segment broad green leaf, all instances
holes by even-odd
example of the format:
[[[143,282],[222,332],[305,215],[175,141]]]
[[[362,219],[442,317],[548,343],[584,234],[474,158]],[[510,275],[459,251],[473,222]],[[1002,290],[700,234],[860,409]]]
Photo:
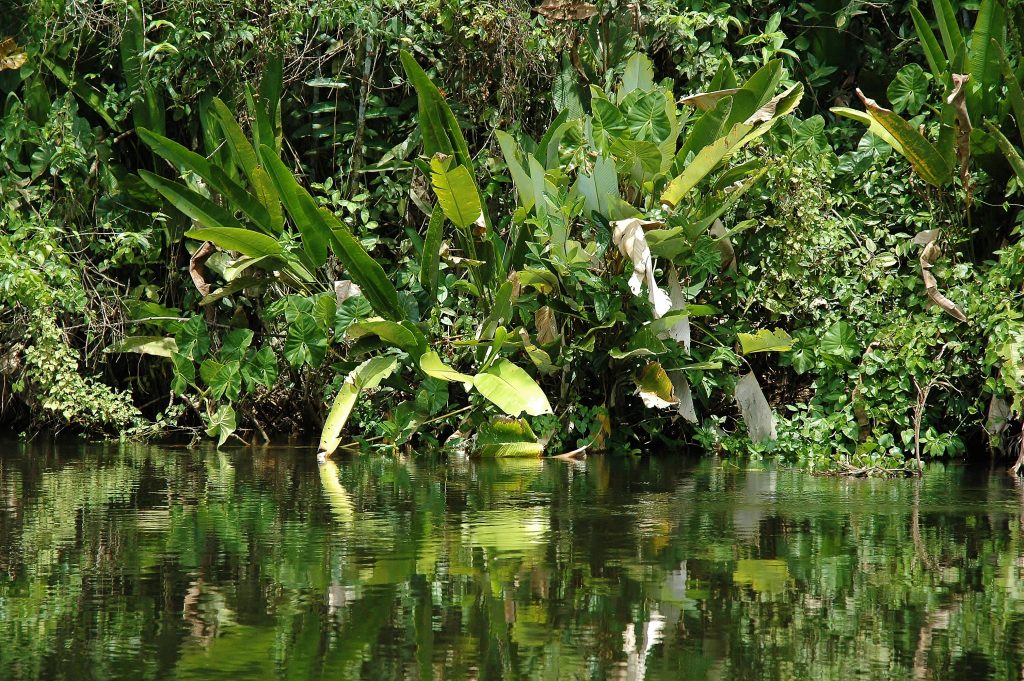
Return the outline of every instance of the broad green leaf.
[[[340,434],[351,413],[360,392],[374,388],[383,380],[392,374],[399,365],[397,358],[393,356],[381,356],[372,358],[353,369],[346,378],[334,401],[323,428],[318,450],[320,456],[330,456],[341,443]]]
[[[195,315],[182,324],[175,336],[175,341],[178,353],[194,361],[199,361],[208,352],[210,345],[210,338],[205,319],[199,315]]]
[[[853,327],[846,322],[841,321],[832,325],[820,339],[819,346],[821,352],[829,355],[841,357],[851,362],[859,354],[860,348]]]
[[[213,437],[217,439],[217,448],[219,449],[235,431],[237,426],[236,421],[236,415],[234,410],[229,404],[222,404],[213,415],[206,416],[207,427],[206,432],[209,437]]]
[[[495,362],[488,370],[473,377],[473,384],[483,396],[511,416],[517,416],[525,411],[528,415],[537,416],[553,412],[543,391],[530,375],[510,361],[502,358]]]
[[[239,398],[241,393],[241,377],[238,361],[221,362],[209,357],[200,364],[200,375],[206,385],[210,388],[213,398],[218,400],[224,397],[233,402]]]
[[[378,318],[351,323],[346,334],[354,340],[370,335],[377,336],[386,344],[403,350],[415,356],[419,346],[418,340],[412,332],[399,323]]]
[[[211,227],[187,231],[185,237],[201,241],[208,241],[225,250],[236,251],[250,257],[256,258],[281,254],[283,250],[280,244],[273,238],[259,232],[242,228],[224,227]]]
[[[782,72],[782,63],[780,59],[774,59],[758,70],[733,95],[733,103],[729,118],[724,126],[724,130],[732,130],[734,126],[747,120],[771,100],[781,80]]]
[[[501,130],[496,130],[495,135],[497,139],[510,174],[519,195],[521,205],[528,210],[533,207],[536,201],[532,183],[529,175],[521,162],[521,156],[519,146],[511,135]]]
[[[270,346],[265,345],[258,351],[250,347],[245,360],[241,365],[241,374],[249,391],[253,390],[259,385],[269,388],[273,387],[278,377],[278,368],[276,355]]]
[[[611,159],[601,156],[596,160],[591,174],[581,173],[578,177],[575,189],[584,199],[584,206],[587,213],[595,212],[608,220],[612,218],[612,201],[619,198],[618,180],[614,163]]]
[[[447,382],[452,382],[473,383],[473,376],[461,373],[444,363],[436,352],[431,351],[422,355],[419,360],[420,368],[424,373],[431,377]]]
[[[151,336],[131,336],[125,338],[120,342],[107,347],[103,352],[118,353],[131,352],[168,358],[178,351],[177,344],[173,337]]]
[[[158,192],[172,205],[187,216],[197,221],[205,227],[243,228],[241,224],[231,213],[207,198],[193,191],[182,184],[159,176],[144,170],[140,170],[139,175],[147,184]]]
[[[616,166],[620,172],[627,174],[639,185],[657,174],[660,170],[662,162],[662,154],[657,145],[649,141],[616,138],[611,141],[610,150],[616,160]]]
[[[432,304],[437,298],[437,286],[439,273],[440,255],[445,217],[443,210],[440,206],[435,205],[431,214],[423,244],[423,248],[420,263],[420,283],[422,287],[428,294],[428,299]]]
[[[725,97],[718,101],[714,107],[701,115],[690,129],[676,157],[677,161],[677,172],[681,172],[686,159],[690,153],[696,154],[721,136],[723,124],[730,114],[732,106],[732,97]]]
[[[621,104],[629,93],[637,90],[644,92],[654,89],[654,74],[653,65],[648,57],[641,53],[637,52],[632,54],[626,62],[620,84],[616,96],[617,102]]]
[[[641,96],[628,110],[625,117],[628,131],[634,140],[644,140],[659,144],[670,136],[672,129],[665,106],[665,94],[658,89]]]
[[[729,133],[702,149],[680,175],[674,178],[666,187],[661,196],[661,201],[673,207],[705,177],[715,169],[722,160],[735,151],[743,137],[752,130],[753,126],[741,123],[735,125]]]
[[[786,331],[779,329],[772,331],[765,329],[758,331],[754,334],[736,333],[740,342],[743,355],[761,352],[785,352],[792,348],[794,340]]]
[[[644,367],[635,377],[638,393],[646,408],[662,409],[678,404],[678,399],[675,395],[673,385],[668,375],[660,364],[656,362],[651,362]]]
[[[592,111],[591,123],[592,127],[592,136],[598,151],[607,151],[612,139],[625,136],[627,129],[626,121],[621,111],[611,102],[605,99],[595,98],[591,101]]]
[[[916,114],[926,103],[928,94],[929,84],[924,70],[918,64],[909,64],[902,67],[888,87],[887,94],[895,112],[901,112],[906,111],[912,115]]]
[[[481,217],[482,207],[475,181],[467,168],[461,165],[453,164],[453,158],[440,154],[435,154],[430,161],[432,184],[439,203],[448,219],[458,227],[464,230],[469,228]]]
[[[614,349],[609,352],[609,356],[619,360],[634,357],[664,354],[668,349],[653,330],[648,327],[643,327],[628,341],[623,349]]]
[[[196,372],[195,365],[192,359],[175,351],[171,356],[173,368],[173,375],[170,387],[171,391],[178,395],[183,394],[191,388],[196,382]]]
[[[894,137],[876,120],[872,116],[866,112],[846,107],[834,107],[829,110],[835,114],[855,120],[867,126],[869,132],[886,142],[890,147],[902,155],[904,155],[902,144]]]
[[[361,295],[357,295],[349,298],[342,303],[337,309],[334,324],[335,334],[339,336],[346,333],[349,327],[354,321],[367,318],[372,314],[373,310],[371,306],[365,297]]]
[[[312,316],[307,313],[300,313],[289,325],[283,350],[285,357],[292,366],[298,367],[305,364],[315,367],[319,366],[323,361],[328,347],[328,339]]]
[[[251,344],[253,339],[253,331],[249,329],[234,329],[225,334],[223,339],[221,348],[218,354],[218,358],[227,361],[241,361],[247,350]]]
[[[543,452],[543,446],[525,419],[511,419],[499,417],[481,424],[477,432],[476,443],[477,447],[476,454],[484,458],[528,457],[539,457]]]
[[[941,187],[950,181],[952,174],[952,165],[946,161],[935,146],[930,143],[918,130],[897,114],[878,105],[875,101],[868,98],[858,89],[857,91],[870,115],[894,138],[899,142],[903,155],[922,179],[936,187]]]

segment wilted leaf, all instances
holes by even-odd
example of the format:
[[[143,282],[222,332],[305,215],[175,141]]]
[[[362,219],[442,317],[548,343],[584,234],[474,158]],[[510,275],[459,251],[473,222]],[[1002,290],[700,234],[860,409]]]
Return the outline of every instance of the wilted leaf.
[[[105,352],[111,352],[120,353],[131,352],[169,358],[178,350],[176,340],[171,337],[149,336],[131,336],[105,349]]]
[[[748,429],[748,435],[752,441],[759,442],[767,439],[776,440],[776,432],[774,415],[763,393],[755,375],[751,373],[740,378],[736,385],[735,392],[735,398]]]
[[[645,281],[648,288],[648,297],[654,308],[656,319],[664,316],[671,308],[672,303],[668,294],[656,284],[653,258],[644,234],[644,226],[660,226],[659,223],[646,222],[636,218],[630,218],[613,222],[613,242],[624,257],[631,261],[633,268],[629,281],[630,288],[634,295],[640,296]]]
[[[712,92],[700,93],[682,98],[678,103],[682,105],[694,107],[702,111],[709,111],[715,108],[720,100],[732,96],[739,91],[737,87]]]
[[[697,423],[698,419],[694,407],[691,388],[685,374],[681,371],[676,371],[669,374],[678,403],[677,410],[680,416],[690,423]]]
[[[358,285],[349,280],[334,281],[334,289],[336,298],[336,302],[338,306],[342,305],[346,300],[355,296],[361,296],[362,292]]]
[[[543,346],[555,342],[558,338],[559,334],[553,311],[549,306],[543,306],[536,311],[534,315],[534,320],[537,330],[537,343]]]
[[[9,37],[0,42],[0,71],[7,70],[15,70],[20,68],[27,62],[27,54],[25,50],[17,45],[13,37]]]
[[[674,392],[673,384],[668,375],[660,364],[656,362],[651,362],[634,378],[638,389],[638,393],[646,407],[650,408],[661,409],[676,405],[679,401]]]
[[[957,124],[957,136],[956,140],[958,160],[960,167],[960,178],[967,194],[967,204],[970,205],[970,177],[969,166],[972,124],[967,110],[966,93],[965,85],[969,79],[970,75],[958,74],[952,74],[954,88],[946,100],[946,104],[953,107]]]
[[[715,243],[721,255],[721,265],[723,270],[735,272],[737,267],[735,251],[729,238],[726,230],[722,222],[717,218],[709,231],[710,235],[716,239]]]
[[[540,6],[534,8],[535,11],[549,19],[562,21],[581,20],[588,19],[596,15],[598,11],[595,5],[577,0],[544,0]]]
[[[760,352],[784,352],[790,350],[795,340],[783,329],[776,329],[774,332],[763,328],[754,334],[736,333],[744,355]]]
[[[930,271],[934,263],[941,254],[937,241],[941,230],[928,230],[918,234],[915,238],[915,243],[925,245],[919,260],[926,293],[931,301],[951,316],[963,322],[967,322],[967,317],[959,307],[940,292],[937,287],[937,281]]]

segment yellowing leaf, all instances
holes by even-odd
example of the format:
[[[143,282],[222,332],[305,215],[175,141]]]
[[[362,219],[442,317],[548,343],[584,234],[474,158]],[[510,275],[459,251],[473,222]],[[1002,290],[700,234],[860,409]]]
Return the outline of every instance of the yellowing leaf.
[[[21,68],[27,61],[27,54],[24,49],[18,46],[13,37],[9,37],[0,42],[0,71],[7,70],[15,70]]]
[[[754,334],[741,333],[737,334],[744,355],[760,352],[782,352],[790,350],[794,342],[793,338],[784,330],[778,329],[772,331],[764,329],[758,331]]]

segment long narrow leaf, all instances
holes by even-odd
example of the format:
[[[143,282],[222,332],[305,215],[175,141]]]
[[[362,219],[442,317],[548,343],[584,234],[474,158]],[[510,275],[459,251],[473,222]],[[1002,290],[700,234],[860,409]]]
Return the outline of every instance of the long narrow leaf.
[[[420,284],[427,293],[431,301],[436,300],[440,257],[445,216],[442,208],[438,204],[432,211],[423,245],[420,268]]]
[[[937,81],[942,81],[949,70],[947,60],[935,35],[926,19],[916,7],[912,5],[910,11],[915,29],[931,71]]]
[[[998,145],[1010,164],[1020,183],[1024,183],[1024,159],[994,123],[988,121],[987,126],[994,137]]]
[[[244,227],[229,212],[209,199],[191,190],[183,184],[169,180],[144,170],[140,170],[139,175],[145,182],[158,192],[177,209],[189,217],[195,220],[205,227],[223,227],[240,228]]]
[[[186,237],[202,241],[208,241],[225,250],[237,251],[249,257],[257,258],[281,254],[283,250],[280,244],[273,238],[255,231],[242,228],[215,227],[192,230],[185,233]]]
[[[897,114],[880,106],[873,100],[866,97],[858,88],[857,92],[870,115],[900,143],[903,155],[922,179],[936,187],[940,187],[949,182],[952,176],[952,165],[944,158],[936,147],[932,144],[913,126]]]
[[[318,209],[314,200],[298,182],[292,173],[274,153],[272,149],[263,145],[261,149],[261,154],[267,162],[267,169],[286,208],[302,238],[303,248],[309,256],[314,267],[320,267],[326,260],[328,243],[331,238],[330,229],[325,228],[318,214]]]
[[[1022,140],[1024,140],[1024,93],[1008,58],[1001,46],[994,39],[992,43],[999,55],[1002,72],[1006,83],[1008,99]]]
[[[441,154],[436,154],[431,160],[431,181],[439,202],[446,216],[458,227],[465,230],[475,223],[481,216],[482,206],[475,180],[465,166],[454,164],[451,157],[445,157]]]

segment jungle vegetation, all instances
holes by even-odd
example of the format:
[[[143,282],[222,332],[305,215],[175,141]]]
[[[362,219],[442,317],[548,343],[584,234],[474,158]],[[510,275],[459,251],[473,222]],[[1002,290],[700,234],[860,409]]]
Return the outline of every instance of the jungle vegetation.
[[[321,449],[452,451],[495,457],[606,451],[621,454],[684,450],[781,457],[818,470],[860,474],[918,471],[927,458],[1003,456],[1012,465],[1020,449],[1024,395],[1024,151],[1024,4],[1019,0],[860,1],[564,0],[409,0],[188,0],[22,0],[0,20],[0,424],[19,433],[68,430],[90,437],[146,438],[180,434],[225,445],[319,434]]]

